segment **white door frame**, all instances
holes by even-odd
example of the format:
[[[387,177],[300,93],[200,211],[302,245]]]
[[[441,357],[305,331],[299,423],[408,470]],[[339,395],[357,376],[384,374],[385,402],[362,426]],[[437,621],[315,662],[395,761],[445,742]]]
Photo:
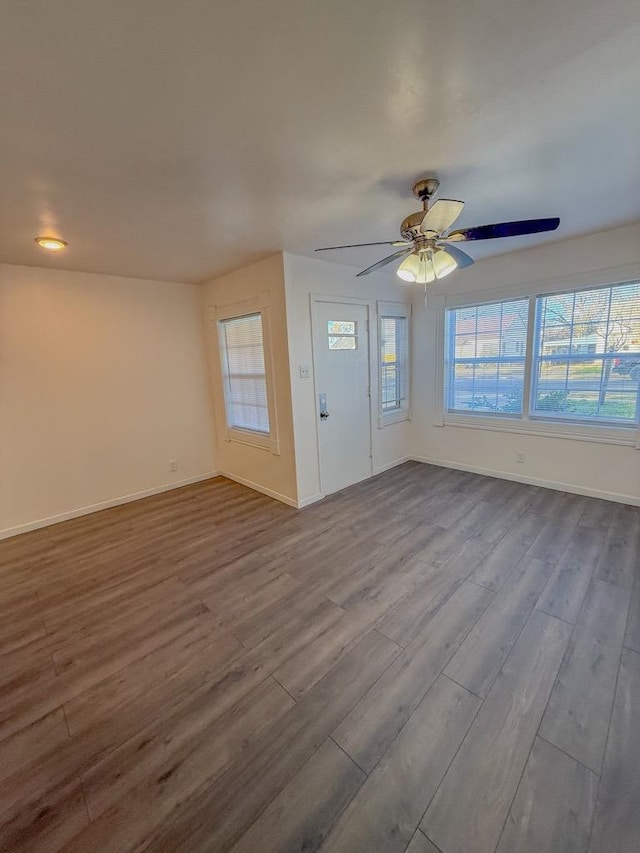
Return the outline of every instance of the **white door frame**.
[[[373,418],[378,396],[377,363],[373,357],[373,353],[377,352],[377,318],[375,301],[361,298],[327,294],[310,293],[312,352],[314,395],[314,416],[319,480],[321,497],[325,497],[326,493],[323,481],[322,461],[319,430],[318,401],[319,392],[317,374],[319,333],[320,329],[317,313],[317,307],[319,303],[332,303],[355,304],[367,308],[367,339],[369,370],[369,440],[370,476],[373,476]]]

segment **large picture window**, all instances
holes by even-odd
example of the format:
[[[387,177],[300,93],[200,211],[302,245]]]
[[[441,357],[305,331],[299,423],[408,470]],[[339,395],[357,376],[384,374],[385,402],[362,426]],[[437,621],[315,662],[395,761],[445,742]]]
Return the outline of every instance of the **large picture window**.
[[[445,410],[453,414],[511,418],[530,421],[578,422],[611,427],[638,426],[640,411],[640,282],[619,284],[448,308],[445,317]]]

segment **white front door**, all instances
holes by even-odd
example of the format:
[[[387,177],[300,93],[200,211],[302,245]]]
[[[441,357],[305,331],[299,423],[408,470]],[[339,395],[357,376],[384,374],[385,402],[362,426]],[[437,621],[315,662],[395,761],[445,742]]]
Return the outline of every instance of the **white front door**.
[[[323,492],[328,495],[370,476],[372,472],[371,445],[369,337],[368,328],[368,306],[355,303],[315,301],[314,306],[314,356],[316,380],[316,416],[318,420],[321,483]]]

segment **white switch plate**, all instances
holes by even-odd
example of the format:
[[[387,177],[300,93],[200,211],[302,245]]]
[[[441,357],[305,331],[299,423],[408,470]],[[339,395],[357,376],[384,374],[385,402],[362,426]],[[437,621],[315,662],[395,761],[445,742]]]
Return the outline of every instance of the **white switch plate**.
[[[310,378],[310,369],[309,365],[300,365],[299,370],[299,374],[302,379]]]

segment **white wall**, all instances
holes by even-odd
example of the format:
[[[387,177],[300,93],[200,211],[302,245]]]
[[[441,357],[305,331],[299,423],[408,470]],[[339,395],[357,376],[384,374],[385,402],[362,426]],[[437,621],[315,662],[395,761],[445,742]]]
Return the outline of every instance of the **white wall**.
[[[2,264],[0,268],[0,537],[36,526],[44,520],[56,520],[133,495],[160,490],[183,481],[201,478],[214,471],[214,425],[207,372],[199,288],[192,285],[131,279]],[[178,461],[178,471],[169,471],[169,460]]]
[[[412,291],[402,284],[393,273],[383,272],[358,279],[356,268],[285,253],[284,261],[294,426],[298,500],[303,504],[317,498],[321,493],[317,438],[317,411],[313,379],[300,379],[299,365],[313,365],[311,318],[311,294],[332,295],[370,300],[373,310],[370,316],[375,317],[375,300],[408,302]],[[379,429],[374,412],[372,452],[374,473],[380,471],[410,456],[410,422],[406,421]],[[372,323],[372,357],[377,353],[377,330]],[[377,393],[374,387],[374,402]]]
[[[278,254],[204,284],[203,294],[214,403],[217,420],[218,449],[217,453],[219,471],[228,476],[293,505],[297,504],[297,496],[288,349],[283,262],[282,254]],[[223,393],[216,325],[210,316],[213,309],[255,298],[265,292],[269,294],[275,388],[276,411],[280,454],[275,456],[271,450],[225,440],[226,428]]]
[[[640,503],[640,450],[633,447],[460,427],[433,425],[437,397],[442,391],[437,387],[434,367],[437,355],[435,337],[436,299],[432,297],[426,310],[421,297],[414,305],[414,390],[413,453],[417,458],[485,472],[490,474],[560,487],[572,491]],[[640,225],[636,224],[593,235],[487,259],[472,267],[454,274],[428,292],[434,297],[439,293],[479,295],[497,290],[508,296],[534,282],[560,282],[559,288],[593,284],[599,282],[628,280],[640,277]],[[515,462],[516,451],[526,451],[526,464]]]

